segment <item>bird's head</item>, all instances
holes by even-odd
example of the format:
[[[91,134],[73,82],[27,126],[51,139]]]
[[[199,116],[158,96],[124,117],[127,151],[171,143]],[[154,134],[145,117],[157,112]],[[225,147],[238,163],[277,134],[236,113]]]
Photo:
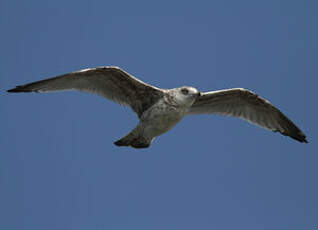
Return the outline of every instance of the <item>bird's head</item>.
[[[173,96],[173,100],[179,105],[190,107],[201,94],[201,92],[196,89],[197,88],[187,86],[183,86],[183,87],[176,88],[169,90],[169,94],[172,94]]]

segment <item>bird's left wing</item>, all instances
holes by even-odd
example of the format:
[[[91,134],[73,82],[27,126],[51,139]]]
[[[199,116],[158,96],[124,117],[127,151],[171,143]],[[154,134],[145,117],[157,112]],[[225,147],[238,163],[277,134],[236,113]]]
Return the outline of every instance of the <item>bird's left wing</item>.
[[[160,98],[163,94],[160,89],[145,83],[132,76],[118,67],[107,66],[105,67],[101,67],[82,70],[35,82],[19,86],[15,88],[8,90],[8,92],[47,92],[71,90],[77,90],[85,92],[94,93],[98,95],[112,100],[120,104],[130,106],[137,114],[140,117],[142,113]]]
[[[203,93],[194,103],[190,109],[188,114],[216,114],[237,117],[264,128],[289,136],[298,141],[307,143],[306,137],[296,125],[268,101],[260,97],[254,93],[248,90],[239,88],[233,88],[235,89],[230,89]]]

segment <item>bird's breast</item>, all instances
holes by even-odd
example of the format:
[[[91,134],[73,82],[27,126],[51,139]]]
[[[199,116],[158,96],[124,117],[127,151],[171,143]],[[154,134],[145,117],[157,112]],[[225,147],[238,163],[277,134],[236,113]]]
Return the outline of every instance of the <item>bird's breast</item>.
[[[141,121],[145,126],[148,134],[155,136],[157,136],[169,130],[173,127],[182,119],[186,112],[184,109],[171,106],[170,106],[166,104],[160,104],[156,106],[154,106],[144,113],[142,117]]]

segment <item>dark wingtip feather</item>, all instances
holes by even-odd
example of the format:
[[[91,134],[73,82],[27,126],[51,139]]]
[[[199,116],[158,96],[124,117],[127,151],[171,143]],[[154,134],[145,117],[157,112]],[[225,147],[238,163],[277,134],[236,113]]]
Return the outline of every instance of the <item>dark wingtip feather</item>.
[[[307,140],[305,135],[303,133],[301,137],[299,140],[301,143],[309,143]]]
[[[306,136],[302,134],[303,135],[300,135],[293,137],[292,138],[302,143],[308,143],[307,139],[306,141]]]
[[[305,136],[300,130],[299,132],[291,133],[281,132],[283,135],[288,136],[302,143],[309,143],[306,138],[306,134]]]
[[[307,138],[306,140],[306,135],[304,135],[299,129],[298,132],[295,134],[290,136],[292,137],[292,138],[302,143],[308,143]]]
[[[7,90],[8,93],[15,93],[28,92],[32,92],[32,90],[26,89],[27,88],[20,86],[18,86],[12,89]]]

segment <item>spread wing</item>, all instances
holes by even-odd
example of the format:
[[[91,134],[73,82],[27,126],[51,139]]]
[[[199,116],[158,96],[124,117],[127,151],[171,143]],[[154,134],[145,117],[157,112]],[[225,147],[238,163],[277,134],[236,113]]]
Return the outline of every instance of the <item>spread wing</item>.
[[[307,143],[306,137],[298,127],[281,112],[268,101],[260,97],[254,93],[245,89],[236,88],[230,89],[203,93],[194,103],[190,109],[189,114],[217,114],[241,118],[261,127],[277,132],[290,137],[298,141]]]
[[[126,72],[117,67],[97,67],[99,68],[94,68],[82,70],[35,82],[18,86],[16,88],[8,90],[8,92],[47,92],[71,90],[77,90],[96,94],[114,101],[120,104],[130,106],[137,114],[140,117],[142,113],[159,99],[163,94],[161,90],[145,83],[135,78]]]

